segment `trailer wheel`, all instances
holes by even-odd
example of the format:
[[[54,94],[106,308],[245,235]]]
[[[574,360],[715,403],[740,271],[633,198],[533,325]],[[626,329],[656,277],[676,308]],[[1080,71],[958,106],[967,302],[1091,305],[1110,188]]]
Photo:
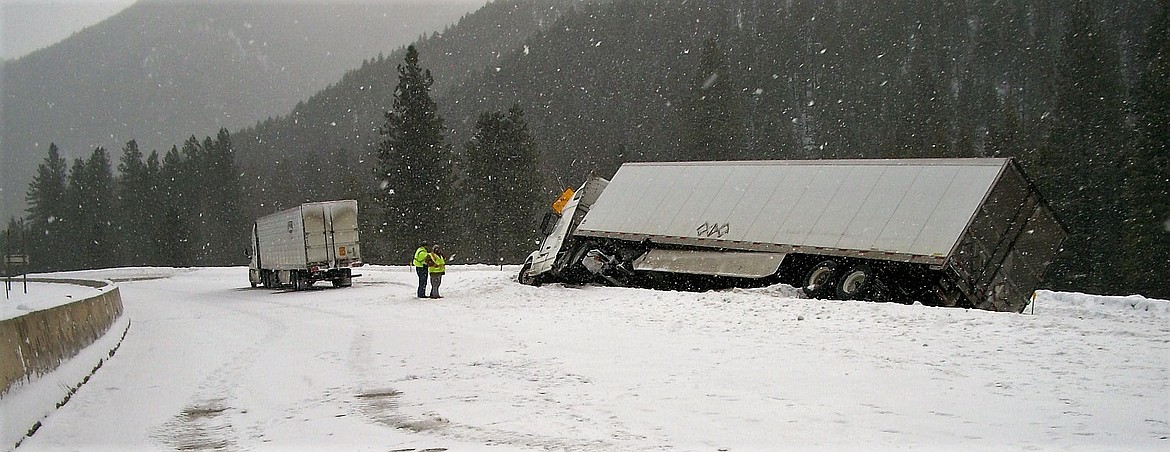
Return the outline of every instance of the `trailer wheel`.
[[[867,265],[857,265],[842,275],[836,287],[836,294],[838,299],[845,300],[852,300],[861,299],[866,296],[870,289],[874,285],[875,277],[873,269]]]
[[[294,291],[298,291],[305,290],[307,287],[305,278],[299,272],[294,270],[290,273],[290,277],[293,288]]]
[[[803,280],[803,285],[802,289],[806,295],[812,298],[831,298],[835,285],[838,268],[837,262],[832,260],[826,260],[817,264],[808,272]]]

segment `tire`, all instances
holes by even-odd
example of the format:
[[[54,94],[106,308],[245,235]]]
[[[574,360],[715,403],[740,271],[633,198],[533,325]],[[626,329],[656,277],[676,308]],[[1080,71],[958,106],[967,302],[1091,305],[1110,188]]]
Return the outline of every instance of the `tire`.
[[[306,289],[307,287],[305,279],[298,271],[291,271],[290,277],[294,291],[301,291]]]
[[[870,266],[862,264],[853,267],[842,274],[836,285],[836,295],[838,299],[845,300],[859,300],[864,299],[868,295],[876,280],[876,276],[873,270]]]
[[[525,285],[536,286],[538,285],[535,277],[528,275],[528,271],[532,268],[531,262],[526,262],[523,266],[518,275],[518,282]]]
[[[802,291],[809,297],[818,299],[832,298],[837,284],[838,265],[836,261],[830,260],[825,260],[813,266],[803,279]]]
[[[352,286],[352,274],[349,268],[344,268],[337,271],[330,280],[333,287],[348,287]]]

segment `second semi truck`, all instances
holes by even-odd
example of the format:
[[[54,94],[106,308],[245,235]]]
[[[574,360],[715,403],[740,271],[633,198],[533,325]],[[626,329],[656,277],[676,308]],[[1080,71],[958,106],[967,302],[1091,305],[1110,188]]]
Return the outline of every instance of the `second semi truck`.
[[[1027,306],[1067,233],[1017,163],[1009,158],[939,159],[627,163],[609,181],[593,177],[575,191],[566,191],[543,226],[544,239],[523,265],[518,280],[529,285],[557,281],[573,283],[601,282],[613,285],[691,287],[739,286],[783,282],[802,288],[809,297],[907,302],[1019,312]]]
[[[252,287],[262,285],[269,288],[290,287],[294,290],[302,290],[312,286],[314,282],[326,280],[339,287],[351,286],[353,275],[351,268],[362,265],[357,216],[358,206],[354,199],[308,203],[260,218],[252,226],[249,279]]]

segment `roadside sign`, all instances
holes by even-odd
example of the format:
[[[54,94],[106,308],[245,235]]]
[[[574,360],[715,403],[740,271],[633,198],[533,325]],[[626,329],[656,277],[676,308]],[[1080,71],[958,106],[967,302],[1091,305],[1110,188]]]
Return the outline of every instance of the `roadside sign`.
[[[10,265],[27,265],[29,261],[28,255],[5,255],[5,264]]]

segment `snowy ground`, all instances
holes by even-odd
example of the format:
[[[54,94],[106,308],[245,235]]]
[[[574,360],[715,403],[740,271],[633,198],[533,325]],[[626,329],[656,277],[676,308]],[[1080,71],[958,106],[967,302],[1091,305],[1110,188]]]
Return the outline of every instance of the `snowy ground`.
[[[5,291],[5,296],[0,301],[0,320],[10,319],[36,311],[43,310],[82,299],[100,293],[102,289],[78,285],[60,283],[26,282],[14,277],[10,284],[5,281],[0,283],[8,287],[0,287],[0,291]]]
[[[1170,301],[1042,292],[1033,315],[891,304],[805,300],[789,287],[694,293],[599,287],[523,286],[514,282],[515,268],[454,266],[444,280],[444,300],[414,299],[414,271],[404,267],[366,267],[352,288],[286,292],[247,288],[247,269],[122,269],[88,273],[89,278],[136,279],[138,273],[170,277],[119,282],[126,318],[91,352],[100,357],[126,333],[119,349],[63,407],[49,415],[19,450],[303,450],[756,450],[801,449],[1164,450],[1170,447]],[[12,424],[35,401],[63,385],[51,376],[21,387],[0,399],[1,420]]]

